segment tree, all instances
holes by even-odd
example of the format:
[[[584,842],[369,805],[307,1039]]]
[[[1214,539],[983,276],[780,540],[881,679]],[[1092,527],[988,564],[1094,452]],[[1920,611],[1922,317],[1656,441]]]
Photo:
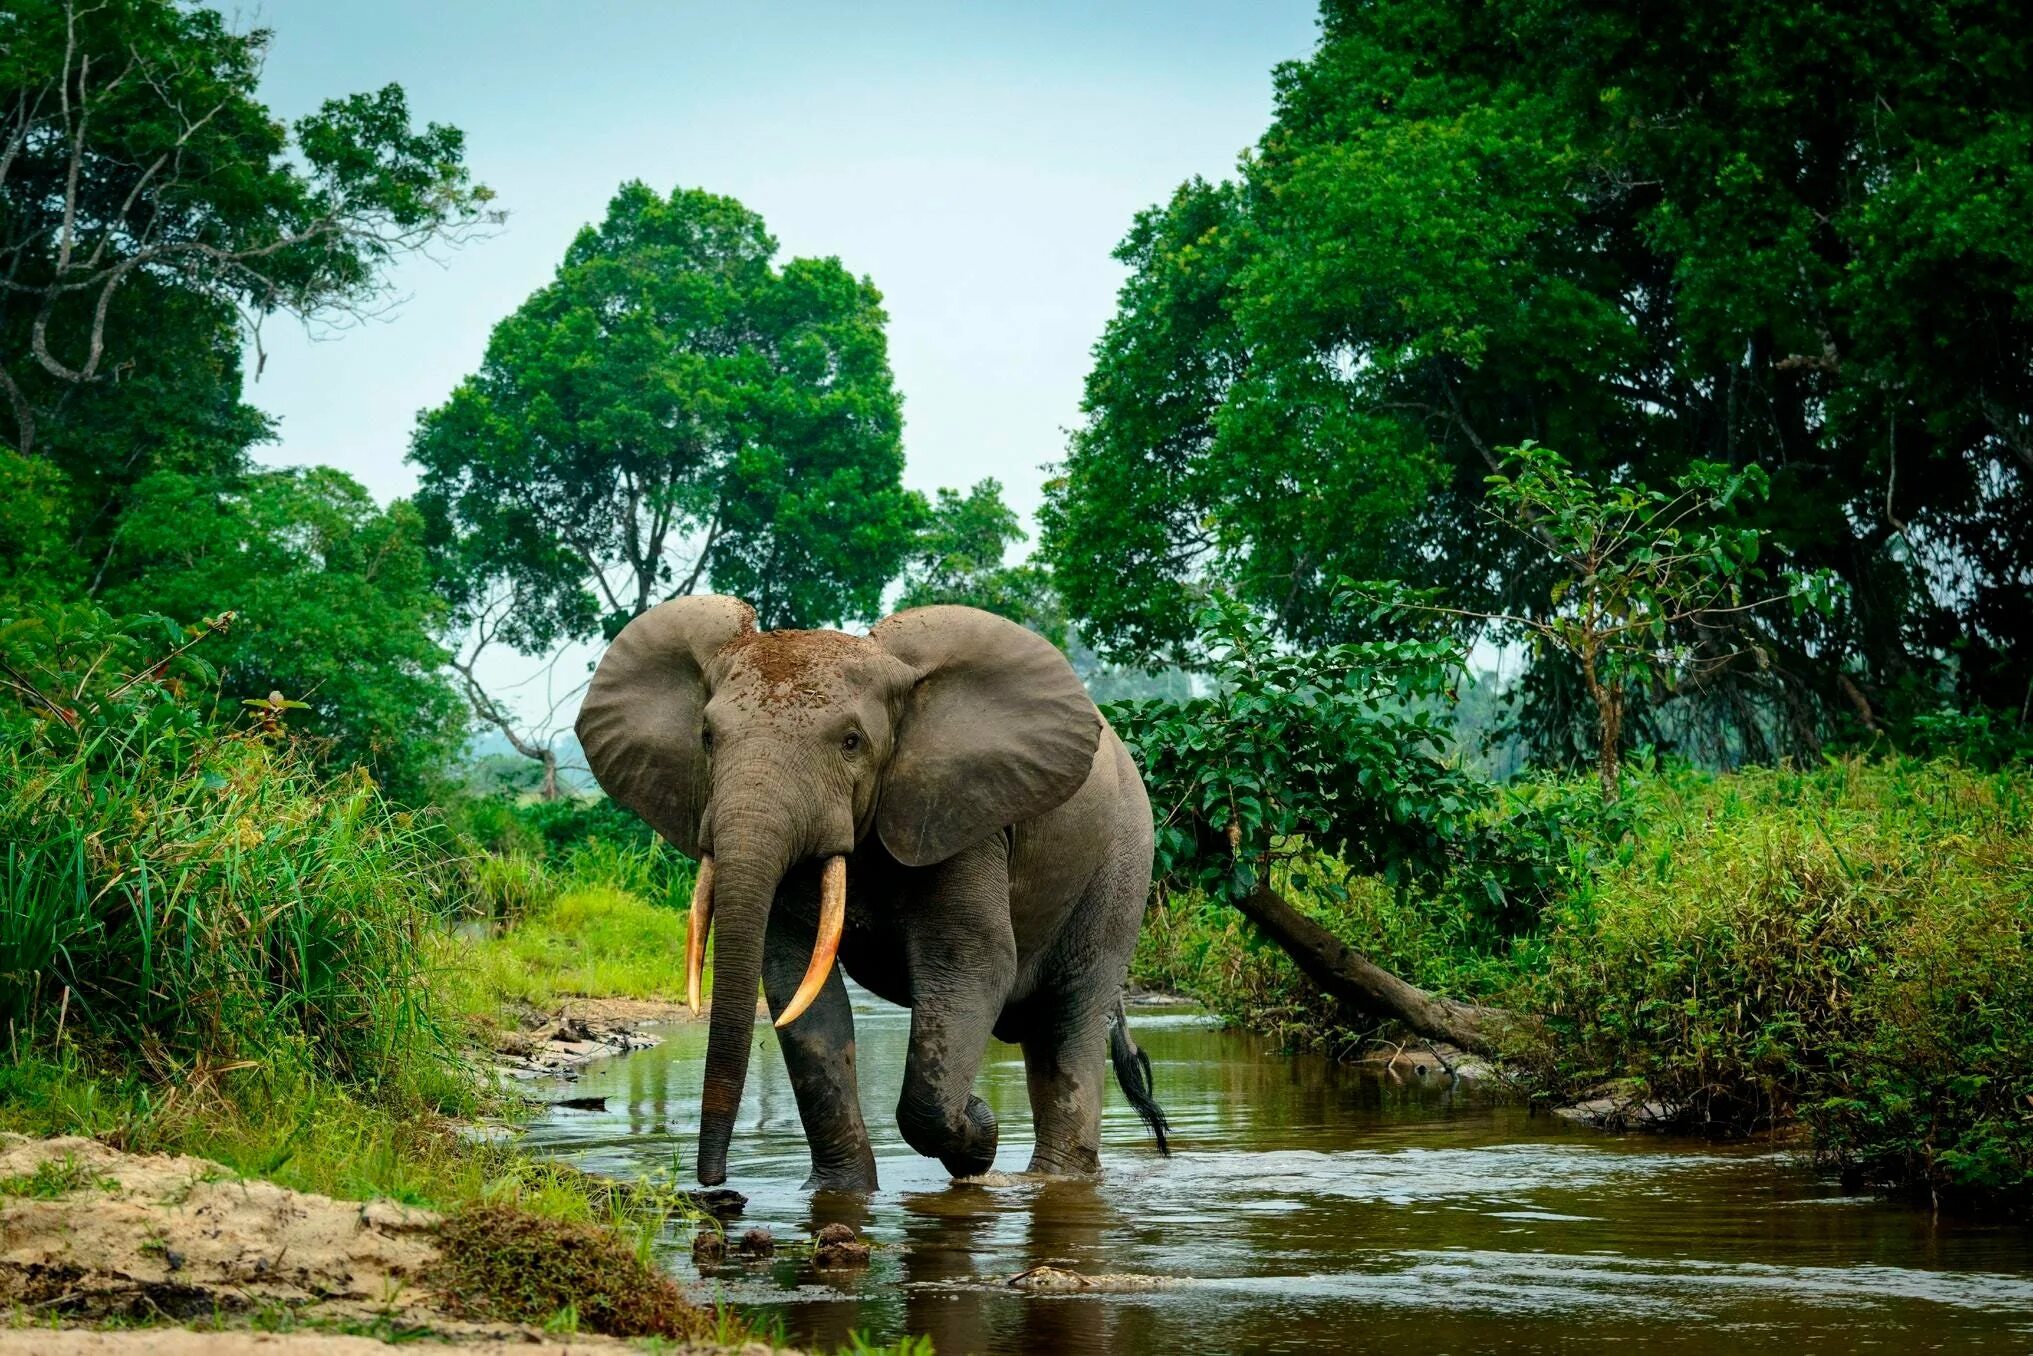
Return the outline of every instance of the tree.
[[[433,124],[413,132],[400,87],[329,101],[287,133],[254,96],[267,32],[231,33],[219,12],[156,0],[112,0],[84,7],[71,0],[25,0],[11,14],[0,69],[0,200],[5,203],[0,252],[8,283],[0,292],[0,384],[15,417],[19,450],[30,451],[36,437],[37,392],[116,379],[135,351],[113,342],[126,289],[154,283],[256,316],[282,311],[306,317],[356,313],[383,298],[382,266],[397,254],[456,236],[481,222],[488,193],[467,178],[458,129]]]
[[[1210,695],[1179,701],[1130,702],[1110,706],[1108,714],[1143,769],[1157,822],[1155,874],[1161,891],[1195,890],[1211,902],[1237,908],[1328,994],[1361,1018],[1398,1020],[1423,1035],[1474,1050],[1490,1050],[1505,1014],[1426,992],[1383,970],[1342,942],[1285,898],[1287,881],[1332,893],[1340,889],[1338,864],[1407,887],[1436,885],[1465,861],[1481,838],[1475,821],[1492,806],[1492,788],[1447,756],[1445,729],[1422,704],[1448,691],[1461,667],[1461,650],[1448,639],[1430,637],[1328,646],[1304,653],[1280,648],[1249,605],[1217,593],[1194,616],[1212,678]]]
[[[397,798],[415,800],[465,741],[465,705],[443,675],[446,653],[433,638],[446,622],[447,606],[436,594],[419,513],[401,500],[381,510],[362,486],[335,469],[259,472],[226,492],[196,478],[163,471],[141,483],[123,526],[119,564],[128,581],[106,591],[106,604],[118,611],[163,614],[183,622],[232,611],[235,624],[205,646],[227,704],[264,700],[273,691],[307,706],[289,725],[323,744],[328,760],[367,767]]]
[[[1547,595],[1531,542],[1486,530],[1479,507],[1502,448],[1532,439],[1561,448],[1589,478],[1669,484],[1698,460],[1767,472],[1771,498],[1735,506],[1804,572],[1831,569],[1842,584],[1834,610],[1757,619],[1770,670],[1741,668],[1706,690],[1703,706],[1755,755],[1811,745],[1849,715],[1875,726],[1948,686],[1963,700],[2019,708],[2033,688],[2033,519],[2022,510],[2033,475],[2033,270],[2033,56],[2007,11],[1845,3],[1654,4],[1577,10],[1516,0],[1326,0],[1318,51],[1277,71],[1277,119],[1228,184],[1191,183],[1138,218],[1117,253],[1131,269],[1087,382],[1085,412],[1043,517],[1042,550],[1075,618],[1110,653],[1140,657],[1190,644],[1195,601],[1222,578],[1299,640],[1334,638],[1330,599],[1338,578],[1400,578],[1469,610],[1539,616]],[[1581,676],[1552,661],[1534,669],[1535,693]]]
[[[950,487],[940,489],[916,540],[896,604],[897,610],[939,603],[963,604],[994,612],[1038,632],[1063,649],[1068,646],[1067,622],[1045,569],[1033,563],[1003,564],[1008,549],[1025,538],[1016,513],[1002,501],[1000,482],[991,478],[978,482],[964,495]]]
[[[1526,641],[1535,652],[1553,649],[1573,660],[1596,712],[1596,768],[1605,801],[1617,799],[1627,706],[1634,691],[1694,692],[1747,655],[1764,660],[1764,652],[1746,625],[1759,610],[1790,596],[1803,611],[1809,599],[1802,590],[1747,597],[1765,578],[1758,561],[1766,531],[1749,527],[1720,528],[1699,520],[1765,494],[1767,478],[1756,465],[1735,472],[1714,463],[1696,463],[1669,494],[1638,484],[1594,487],[1553,450],[1530,445],[1501,450],[1501,471],[1489,477],[1490,518],[1550,557],[1556,571],[1543,606],[1532,615],[1467,613],[1452,607],[1412,604],[1439,613],[1495,624],[1504,638]]]
[[[564,641],[612,634],[652,604],[708,586],[749,599],[764,626],[808,626],[872,615],[910,548],[923,501],[902,488],[901,405],[890,371],[879,292],[831,259],[793,259],[775,266],[776,243],[760,218],[732,199],[680,188],[667,197],[630,182],[612,200],[604,223],[581,231],[552,280],[494,329],[482,366],[443,406],[420,416],[410,455],[421,471],[420,499],[465,640],[454,661],[477,711],[531,756],[548,757],[548,741],[525,733],[474,677],[478,653],[497,641],[525,654],[545,653]]]

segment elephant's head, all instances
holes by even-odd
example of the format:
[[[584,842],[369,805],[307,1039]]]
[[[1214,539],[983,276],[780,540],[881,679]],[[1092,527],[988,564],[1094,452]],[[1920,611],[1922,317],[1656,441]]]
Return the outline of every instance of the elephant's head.
[[[845,857],[872,832],[897,862],[916,867],[944,860],[1005,826],[1042,814],[1069,798],[1087,777],[1099,738],[1099,715],[1063,656],[1043,638],[992,614],[965,607],[927,607],[891,616],[862,638],[833,631],[756,631],[751,607],[731,597],[687,597],[663,603],[628,624],[602,658],[576,724],[589,764],[603,789],[701,864],[688,951],[689,987],[696,1008],[705,937],[712,923],[716,989],[724,991],[712,1011],[702,1108],[698,1177],[709,1186],[724,1180],[726,1152],[743,1085],[768,912],[784,874],[801,862],[824,859],[818,942],[803,986],[778,1023],[793,1021],[816,996],[832,968],[845,912]]]

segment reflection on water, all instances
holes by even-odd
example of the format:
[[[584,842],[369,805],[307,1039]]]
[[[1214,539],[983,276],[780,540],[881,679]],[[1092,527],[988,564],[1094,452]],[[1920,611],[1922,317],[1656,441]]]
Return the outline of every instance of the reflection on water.
[[[837,1218],[883,1245],[866,1272],[818,1276],[794,1261],[701,1279],[674,1238],[668,1264],[700,1292],[780,1314],[789,1343],[829,1351],[857,1329],[882,1339],[927,1332],[943,1356],[972,1352],[1182,1353],[1383,1349],[1411,1352],[1535,1351],[1634,1339],[1655,1350],[2026,1350],[2033,1341],[2033,1235],[2018,1225],[1934,1218],[1924,1210],[1845,1195],[1788,1154],[1600,1134],[1514,1108],[1490,1108],[1435,1081],[1392,1081],[1309,1057],[1289,1057],[1176,1010],[1132,1014],[1175,1129],[1175,1154],[1163,1160],[1113,1086],[1104,1120],[1104,1180],[960,1185],[903,1145],[892,1124],[909,1014],[855,993],[862,1088],[884,1190],[872,1199],[809,1196],[798,1189],[809,1167],[794,1105],[767,1023],[762,1023],[730,1161],[730,1183],[751,1197],[743,1220],[795,1239]],[[608,1113],[554,1112],[530,1132],[531,1144],[592,1170],[626,1176],[691,1162],[705,1028],[666,1028],[664,1046],[593,1066],[574,1092],[609,1096]],[[979,1089],[1003,1123],[1000,1171],[1020,1172],[1031,1152],[1021,1059],[1015,1047],[993,1047]],[[1026,1295],[1002,1284],[1013,1274],[1044,1263],[1089,1273],[1136,1272],[1178,1278],[1162,1291],[1115,1295]]]

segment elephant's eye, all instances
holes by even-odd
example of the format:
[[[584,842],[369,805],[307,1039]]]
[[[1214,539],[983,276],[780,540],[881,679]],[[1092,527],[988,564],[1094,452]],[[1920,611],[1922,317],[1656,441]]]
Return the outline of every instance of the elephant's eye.
[[[700,739],[702,747],[706,752],[710,753],[713,747],[713,735],[711,729],[702,729]]]
[[[857,732],[850,731],[842,738],[841,745],[844,751],[851,754],[859,750],[862,744],[862,736]]]

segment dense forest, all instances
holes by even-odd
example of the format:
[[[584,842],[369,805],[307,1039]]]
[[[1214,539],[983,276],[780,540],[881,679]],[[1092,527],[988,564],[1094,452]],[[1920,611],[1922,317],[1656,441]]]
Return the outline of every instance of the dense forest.
[[[1137,974],[1299,1044],[1342,1050],[1405,1027],[1502,1060],[1516,1095],[1549,1105],[1609,1086],[1720,1137],[1802,1125],[1821,1160],[1879,1187],[2022,1201],[2033,1184],[2033,769],[2033,51],[2011,7],[1777,2],[1578,8],[1526,0],[1324,0],[1316,50],[1275,71],[1275,117],[1226,180],[1191,180],[1123,226],[1121,289],[1049,483],[1034,551],[995,474],[928,497],[904,485],[908,432],[879,283],[832,257],[785,257],[759,214],[705,187],[620,183],[460,384],[414,422],[415,495],[381,503],[343,469],[263,466],[275,429],[249,380],[263,322],[376,314],[402,258],[514,227],[455,127],[417,121],[400,86],[338,97],[285,126],[257,93],[267,34],[172,0],[16,0],[0,26],[0,999],[10,1032],[0,1124],[201,1151],[343,1196],[389,1189],[452,1206],[504,1172],[425,1128],[488,1103],[458,1052],[473,1033],[560,992],[672,993],[691,864],[586,789],[564,727],[489,685],[502,652],[537,666],[685,593],[737,594],[771,627],[863,627],[905,606],[965,602],[1022,622],[1064,649],[1139,759],[1157,816],[1159,872]],[[485,965],[445,966],[450,928],[479,919],[495,930]],[[609,969],[570,970],[571,935],[601,937]],[[579,1184],[534,1208],[592,1218]]]

